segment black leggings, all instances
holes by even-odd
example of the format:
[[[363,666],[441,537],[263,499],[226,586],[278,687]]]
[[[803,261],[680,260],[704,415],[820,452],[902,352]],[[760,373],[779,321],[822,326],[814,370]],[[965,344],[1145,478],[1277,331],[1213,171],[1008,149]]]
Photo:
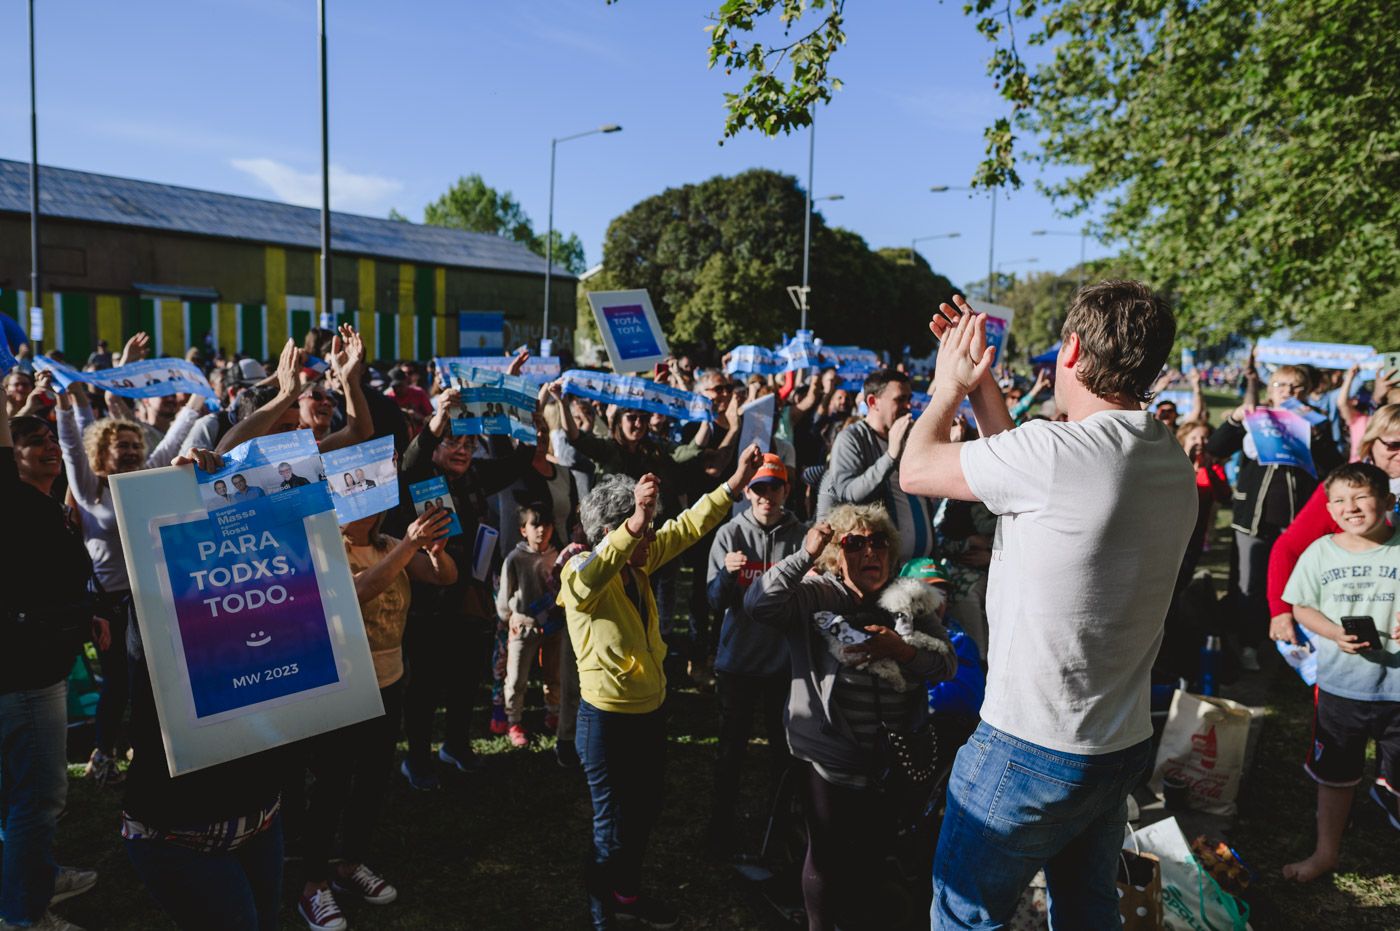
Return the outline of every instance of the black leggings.
[[[445,746],[459,754],[470,751],[470,731],[474,702],[486,669],[494,623],[472,616],[419,613],[409,615],[404,642],[404,650],[408,673],[404,699],[404,727],[411,757],[415,765],[426,766],[430,759],[431,741],[434,715],[441,702],[446,708]]]
[[[823,778],[810,764],[806,764],[805,816],[808,835],[808,846],[802,874],[802,888],[809,929],[819,931],[872,927],[873,913],[868,899],[875,889],[878,854],[876,836],[885,816],[880,798],[874,790],[834,785]]]
[[[347,863],[364,863],[389,781],[402,706],[403,679],[380,690],[385,714],[311,739],[311,769],[315,779],[310,790],[305,830],[305,875],[308,882],[320,882],[329,879],[329,861],[337,827],[342,832],[341,854]]]

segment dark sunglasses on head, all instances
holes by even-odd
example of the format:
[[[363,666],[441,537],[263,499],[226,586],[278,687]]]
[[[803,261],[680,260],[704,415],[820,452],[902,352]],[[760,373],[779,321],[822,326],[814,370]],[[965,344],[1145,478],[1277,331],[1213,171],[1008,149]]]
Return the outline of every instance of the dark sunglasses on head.
[[[875,532],[867,535],[863,534],[847,533],[840,539],[840,546],[846,552],[859,552],[868,546],[873,551],[882,551],[888,549],[890,545],[890,536],[884,532]]]

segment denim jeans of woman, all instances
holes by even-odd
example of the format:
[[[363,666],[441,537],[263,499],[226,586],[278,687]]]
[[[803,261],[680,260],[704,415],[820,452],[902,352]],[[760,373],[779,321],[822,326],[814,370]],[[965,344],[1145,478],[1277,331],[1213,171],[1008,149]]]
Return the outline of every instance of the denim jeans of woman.
[[[0,879],[0,918],[21,925],[41,920],[52,896],[56,871],[53,849],[57,820],[65,805],[67,784],[66,760],[67,682],[63,680],[45,688],[0,694],[0,823],[3,827],[3,875]]]
[[[597,927],[610,927],[613,894],[636,896],[640,891],[642,862],[648,840],[660,812],[663,796],[666,740],[664,708],[641,714],[606,712],[585,701],[580,702],[575,739],[593,805],[593,849],[585,876],[592,918]]]

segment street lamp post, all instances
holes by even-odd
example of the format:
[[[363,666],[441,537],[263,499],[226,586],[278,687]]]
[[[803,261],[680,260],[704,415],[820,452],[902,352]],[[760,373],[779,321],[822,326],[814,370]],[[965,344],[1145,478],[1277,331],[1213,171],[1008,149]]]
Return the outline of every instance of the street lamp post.
[[[991,302],[994,298],[994,282],[993,278],[994,266],[995,227],[997,196],[997,188],[993,187],[991,191],[991,210],[989,240],[988,289],[987,299]],[[956,190],[961,191],[972,191],[977,189],[965,186],[934,185],[928,190],[938,193]]]
[[[546,245],[546,258],[542,341],[549,341],[549,318],[552,276],[553,231],[556,153],[558,143],[601,133],[613,133],[621,131],[622,127],[616,124],[606,124],[598,128],[551,140],[550,176],[549,193],[548,226]],[[541,355],[545,354],[544,347],[549,344],[542,342]]]
[[[1088,231],[1087,225],[1080,232],[1053,230],[1031,230],[1031,236],[1077,236],[1080,240],[1080,254],[1077,289],[1082,289],[1084,285],[1086,254],[1086,247]]]
[[[330,240],[331,236],[329,166],[328,103],[328,72],[325,0],[318,0],[319,42],[319,76],[320,80],[322,192],[321,203],[321,250],[319,268],[321,301],[319,323],[324,328],[334,329],[333,304],[331,285],[331,257]]]
[[[34,0],[28,0],[28,20],[31,138],[30,183],[31,205],[31,250],[30,337],[36,344],[32,349],[37,355],[42,349],[43,330],[40,285],[39,182],[38,159],[34,19]]]
[[[948,238],[960,238],[960,232],[948,232],[950,233],[933,234],[911,239],[911,260],[912,262],[916,254],[916,244],[923,241]]]

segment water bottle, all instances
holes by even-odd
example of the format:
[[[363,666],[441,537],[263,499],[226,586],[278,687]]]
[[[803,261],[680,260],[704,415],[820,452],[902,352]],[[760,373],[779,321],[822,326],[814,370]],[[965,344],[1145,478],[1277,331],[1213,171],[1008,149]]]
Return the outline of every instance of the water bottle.
[[[1200,659],[1200,690],[1202,695],[1211,696],[1216,695],[1216,681],[1221,643],[1220,637],[1215,635],[1208,635],[1201,650]]]

